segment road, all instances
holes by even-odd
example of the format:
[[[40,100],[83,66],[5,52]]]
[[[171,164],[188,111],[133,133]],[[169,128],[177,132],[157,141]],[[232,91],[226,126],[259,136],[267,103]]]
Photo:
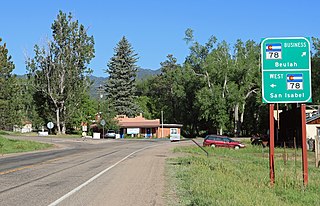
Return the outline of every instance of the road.
[[[115,206],[120,205],[165,205],[164,193],[165,189],[165,160],[172,155],[171,149],[176,146],[180,145],[191,144],[188,142],[177,142],[173,143],[167,140],[95,140],[67,139],[36,137],[16,137],[19,138],[25,138],[57,144],[56,148],[46,151],[27,153],[19,155],[6,155],[0,158],[0,205],[28,205],[32,206],[41,205],[111,205]]]

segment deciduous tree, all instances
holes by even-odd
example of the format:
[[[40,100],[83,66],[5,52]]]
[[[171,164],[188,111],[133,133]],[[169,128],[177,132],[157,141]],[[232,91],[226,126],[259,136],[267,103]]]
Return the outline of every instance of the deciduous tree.
[[[93,37],[87,35],[87,31],[83,25],[79,24],[77,20],[73,20],[71,13],[67,14],[60,11],[56,19],[52,25],[52,40],[48,40],[47,45],[41,47],[37,45],[34,46],[35,57],[29,59],[27,63],[30,74],[34,79],[34,85],[36,89],[43,98],[43,104],[47,104],[49,108],[54,114],[56,124],[58,133],[65,133],[66,129],[66,123],[71,121],[71,117],[75,111],[80,106],[82,99],[82,95],[86,92],[89,85],[88,80],[88,76],[92,71],[87,66],[94,56],[94,41]]]

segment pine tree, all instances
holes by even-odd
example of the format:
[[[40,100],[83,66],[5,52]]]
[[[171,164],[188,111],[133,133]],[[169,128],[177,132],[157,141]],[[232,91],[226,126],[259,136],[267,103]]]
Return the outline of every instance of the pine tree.
[[[137,68],[136,63],[138,58],[131,45],[125,37],[122,37],[114,50],[114,56],[110,60],[108,64],[108,68],[110,68],[105,71],[110,75],[108,80],[106,83],[106,92],[108,101],[111,102],[111,107],[113,107],[116,113],[120,115],[126,115],[130,117],[135,116],[138,112],[138,108],[134,102],[135,98],[136,86],[136,78]]]
[[[11,129],[13,125],[13,124],[17,122],[16,115],[14,115],[16,110],[15,109],[16,104],[11,104],[15,102],[13,102],[13,95],[16,93],[15,76],[11,74],[15,66],[14,65],[10,55],[8,53],[8,48],[7,50],[6,45],[5,43],[2,45],[0,45],[0,129]],[[0,44],[2,40],[0,37]]]

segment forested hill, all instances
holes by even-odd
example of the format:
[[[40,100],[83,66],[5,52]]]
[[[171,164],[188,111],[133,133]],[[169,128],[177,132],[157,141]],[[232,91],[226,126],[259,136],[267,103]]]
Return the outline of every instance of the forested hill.
[[[99,77],[91,75],[90,78],[93,83],[90,89],[90,96],[95,98],[99,96],[98,95],[97,90],[100,85],[104,85],[104,84],[108,77]],[[156,70],[147,69],[143,69],[139,68],[137,74],[137,79],[140,80],[148,77],[149,76],[160,74],[160,69]],[[18,78],[26,78],[26,75],[17,75]]]
[[[90,76],[90,78],[93,82],[93,84],[90,89],[90,96],[95,98],[99,96],[98,95],[97,90],[100,85],[104,85],[104,84],[108,77],[102,77]],[[155,75],[160,74],[160,69],[156,70],[146,69],[139,68],[137,72],[137,79],[139,80],[149,77],[147,76],[151,76]]]
[[[154,70],[149,69],[145,69],[139,68],[141,69],[138,69],[137,75],[137,79],[140,80],[145,78],[149,76],[156,75],[161,73],[160,69]]]

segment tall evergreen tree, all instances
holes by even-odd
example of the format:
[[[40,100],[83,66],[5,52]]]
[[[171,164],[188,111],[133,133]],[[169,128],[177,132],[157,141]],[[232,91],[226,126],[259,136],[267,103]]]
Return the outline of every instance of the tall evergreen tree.
[[[106,83],[106,92],[108,101],[109,101],[117,114],[126,115],[130,117],[136,116],[138,112],[138,108],[135,102],[136,82],[136,78],[137,68],[136,63],[138,58],[131,45],[125,37],[122,38],[117,45],[114,50],[114,56],[110,60],[108,64],[108,68],[106,71],[110,76]]]
[[[314,52],[311,59],[312,68],[311,73],[312,71],[312,95],[313,103],[316,104],[320,104],[320,90],[318,86],[318,85],[320,81],[320,39],[318,38],[313,37],[312,39],[313,43],[313,50]]]
[[[8,53],[8,48],[7,50],[6,45],[5,43],[2,45],[0,44],[0,129],[11,129],[16,120],[15,109],[15,105],[13,100],[13,96],[16,92],[16,87],[15,85],[16,83],[15,76],[11,74],[14,68],[15,67],[10,55]],[[0,43],[1,43],[2,39],[0,37]]]
[[[66,124],[72,122],[72,118],[81,104],[83,98],[82,97],[87,91],[89,84],[88,76],[93,71],[87,67],[94,55],[94,41],[92,35],[91,37],[87,35],[87,31],[84,26],[73,20],[71,13],[68,15],[60,11],[56,19],[52,25],[53,40],[48,42],[47,47],[41,47],[35,44],[35,57],[28,60],[28,67],[30,74],[34,80],[34,85],[40,97],[38,100],[44,101],[42,105],[46,104],[51,112],[48,116],[52,116],[57,127],[58,134],[66,132]]]

